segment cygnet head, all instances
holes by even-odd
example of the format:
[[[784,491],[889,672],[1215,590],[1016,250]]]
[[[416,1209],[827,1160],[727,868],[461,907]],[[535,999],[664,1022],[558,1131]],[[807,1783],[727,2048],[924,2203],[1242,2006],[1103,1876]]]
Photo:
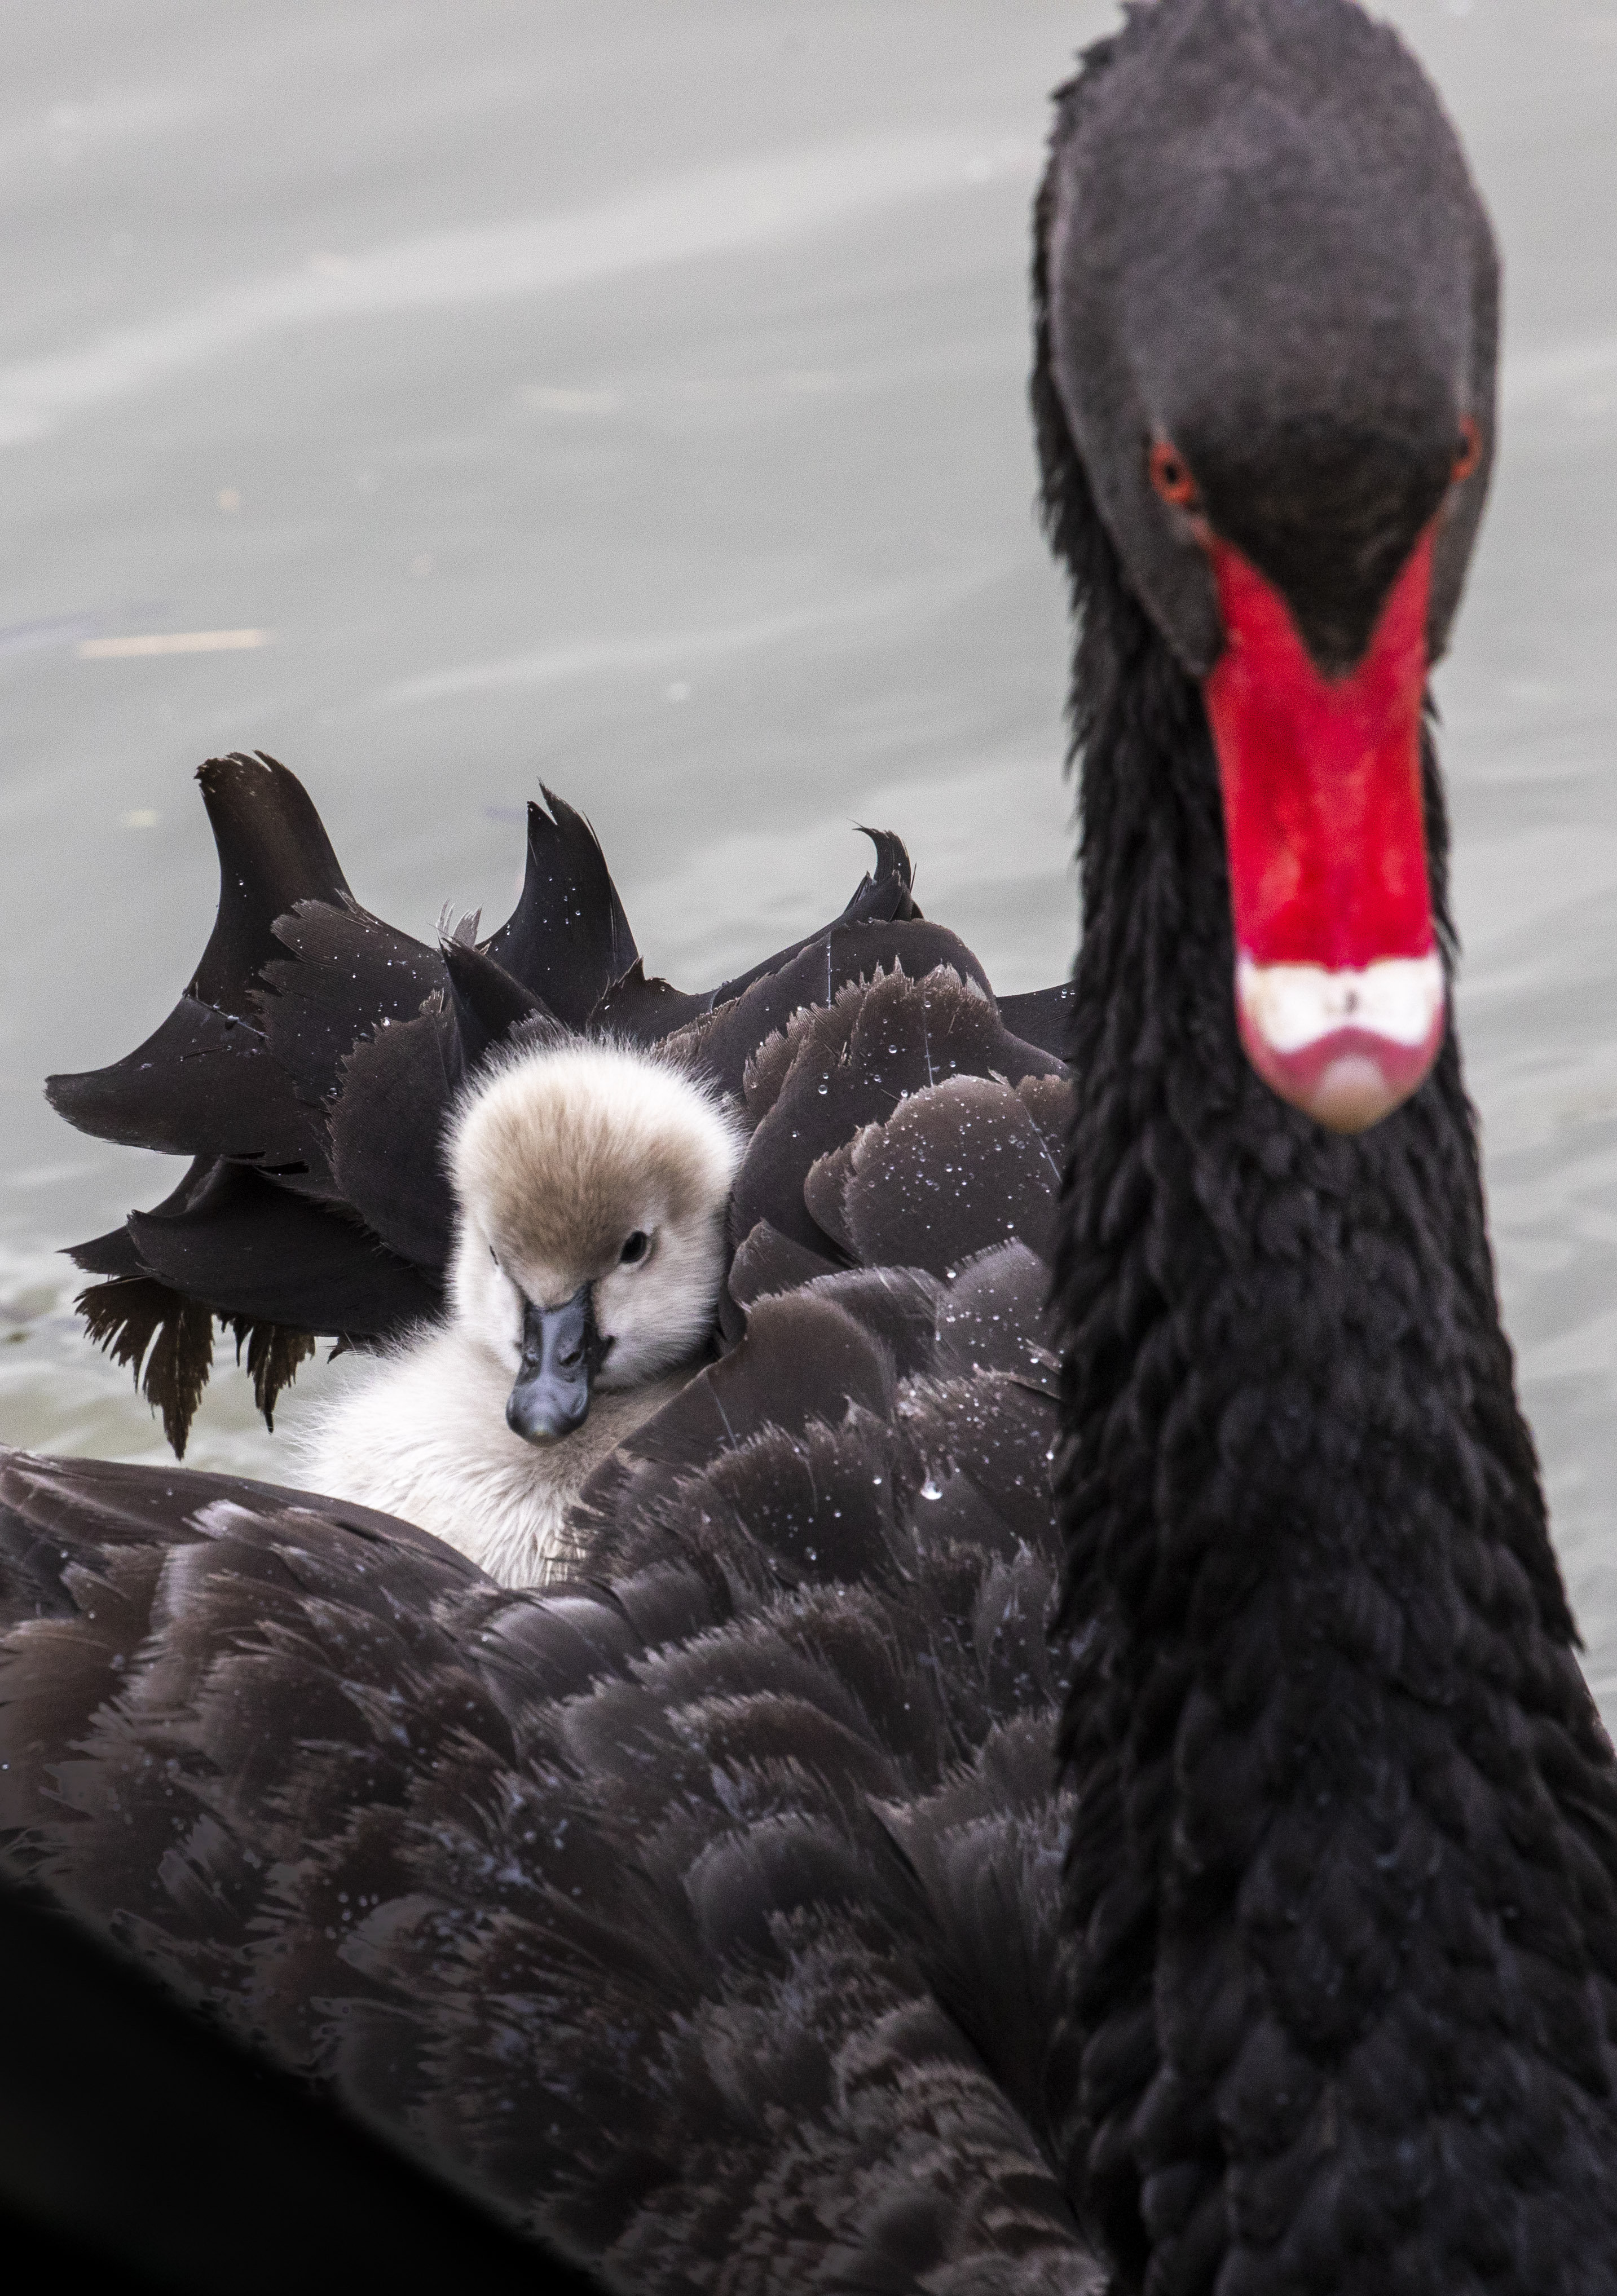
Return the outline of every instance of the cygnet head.
[[[710,1331],[722,1272],[727,1199],[743,1141],[740,1124],[703,1085],[653,1054],[609,1042],[579,1041],[512,1052],[479,1079],[461,1105],[449,1139],[448,1160],[461,1218],[449,1286],[453,1322],[512,1371],[507,1423],[528,1440],[546,1441],[569,1433],[587,1416],[592,1390],[636,1387],[688,1357]]]

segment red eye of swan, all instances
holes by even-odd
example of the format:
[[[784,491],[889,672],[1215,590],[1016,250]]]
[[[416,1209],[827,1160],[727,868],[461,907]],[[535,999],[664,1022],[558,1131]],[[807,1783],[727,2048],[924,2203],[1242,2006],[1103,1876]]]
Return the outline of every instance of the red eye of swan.
[[[1462,418],[1459,428],[1459,446],[1451,470],[1452,481],[1460,483],[1471,476],[1477,468],[1482,457],[1482,442],[1479,426],[1473,417],[1467,415]]]
[[[1187,508],[1194,504],[1198,492],[1195,482],[1185,460],[1170,442],[1161,439],[1151,447],[1148,467],[1152,485],[1161,498],[1176,507]]]

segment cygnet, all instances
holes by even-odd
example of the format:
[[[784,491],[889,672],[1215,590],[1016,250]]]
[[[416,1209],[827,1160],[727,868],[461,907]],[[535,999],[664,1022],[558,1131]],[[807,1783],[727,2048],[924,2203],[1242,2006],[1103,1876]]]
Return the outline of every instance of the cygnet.
[[[723,1270],[726,1204],[744,1137],[739,1119],[712,1090],[657,1054],[607,1041],[575,1040],[498,1054],[462,1101],[447,1141],[458,1216],[445,1319],[365,1362],[346,1393],[315,1417],[299,1448],[304,1487],[403,1517],[451,1543],[505,1585],[540,1583],[566,1561],[568,1510],[595,1465],[694,1374],[710,1337]]]

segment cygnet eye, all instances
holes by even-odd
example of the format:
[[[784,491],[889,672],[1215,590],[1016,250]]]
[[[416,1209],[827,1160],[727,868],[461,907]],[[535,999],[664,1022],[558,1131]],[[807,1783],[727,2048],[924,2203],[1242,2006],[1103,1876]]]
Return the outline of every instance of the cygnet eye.
[[[650,1237],[645,1232],[636,1230],[628,1237],[622,1246],[620,1256],[620,1265],[635,1265],[644,1259],[650,1248]]]

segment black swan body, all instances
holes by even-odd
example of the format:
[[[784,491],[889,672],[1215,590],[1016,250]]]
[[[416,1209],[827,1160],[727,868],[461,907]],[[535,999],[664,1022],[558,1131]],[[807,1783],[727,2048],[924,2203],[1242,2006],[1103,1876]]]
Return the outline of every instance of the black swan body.
[[[1062,994],[997,1004],[971,952],[913,911],[903,849],[885,839],[854,913],[712,997],[673,1002],[637,975],[587,989],[616,1031],[677,1020],[708,1076],[743,1093],[750,1138],[735,1184],[724,1354],[587,1484],[578,1536],[588,1579],[547,1598],[505,1590],[437,1539],[348,1504],[218,1477],[11,1457],[2,1468],[8,1638],[0,1808],[14,1865],[224,2022],[618,2283],[677,2287],[719,2271],[736,2243],[831,2285],[965,2284],[1017,2252],[1025,2285],[1097,2286],[1093,2262],[1028,2120],[1055,2030],[1062,1809],[1053,1769],[1055,1361],[1040,1341],[1069,1089],[1060,1060],[1007,1029],[1009,1012],[1060,1025]],[[364,1337],[395,1311],[398,1268],[428,1283],[398,1204],[440,1217],[446,1191],[434,1152],[450,1091],[508,1033],[555,1029],[554,1009],[466,940],[409,956],[417,1012],[366,1007],[398,938],[354,910],[275,873],[279,856],[324,833],[285,768],[238,758],[203,769],[222,855],[218,945],[257,955],[226,990],[207,1139],[165,1075],[168,1035],[214,1026],[184,1003],[152,1046],[102,1075],[56,1082],[57,1103],[108,1131],[154,1130],[198,1156],[188,1192],[79,1255],[107,1275],[86,1306],[139,1366],[141,1340],[225,1318],[292,1364],[341,1279]],[[593,839],[554,798],[532,844],[558,831],[588,857],[595,884],[554,903],[533,947],[565,952],[622,915]],[[273,948],[320,932],[344,953],[308,982]],[[274,1172],[258,1146],[291,1111],[309,1144]],[[294,1108],[292,1052],[314,1011],[322,1063]],[[368,972],[346,954],[361,936],[383,959]]]
[[[1155,2296],[1448,2290],[1584,2296],[1617,2287],[1617,1768],[1584,1684],[1496,1304],[1473,1126],[1441,999],[1449,957],[1442,797],[1420,697],[1458,597],[1492,449],[1496,264],[1452,132],[1405,52],[1348,0],[1158,0],[1088,55],[1062,108],[1038,217],[1036,403],[1049,519],[1080,610],[1072,708],[1082,766],[1084,933],[1070,1016],[1077,1089],[1062,1214],[1052,1228],[1032,1144],[1061,1082],[955,969],[808,988],[794,955],[755,1000],[729,1349],[591,1487],[587,1577],[554,1595],[503,1592],[426,1537],[317,1501],[229,1480],[14,1458],[4,1466],[6,1816],[15,1866],[226,2022],[453,2168],[505,2211],[628,2288],[1148,2289]],[[1062,1333],[1057,1544],[1047,1473],[1059,1420],[1038,1314],[1053,1247]],[[1358,774],[1314,788],[1301,727],[1333,743],[1359,711]],[[996,1208],[969,1261],[956,1250],[955,1202]]]

